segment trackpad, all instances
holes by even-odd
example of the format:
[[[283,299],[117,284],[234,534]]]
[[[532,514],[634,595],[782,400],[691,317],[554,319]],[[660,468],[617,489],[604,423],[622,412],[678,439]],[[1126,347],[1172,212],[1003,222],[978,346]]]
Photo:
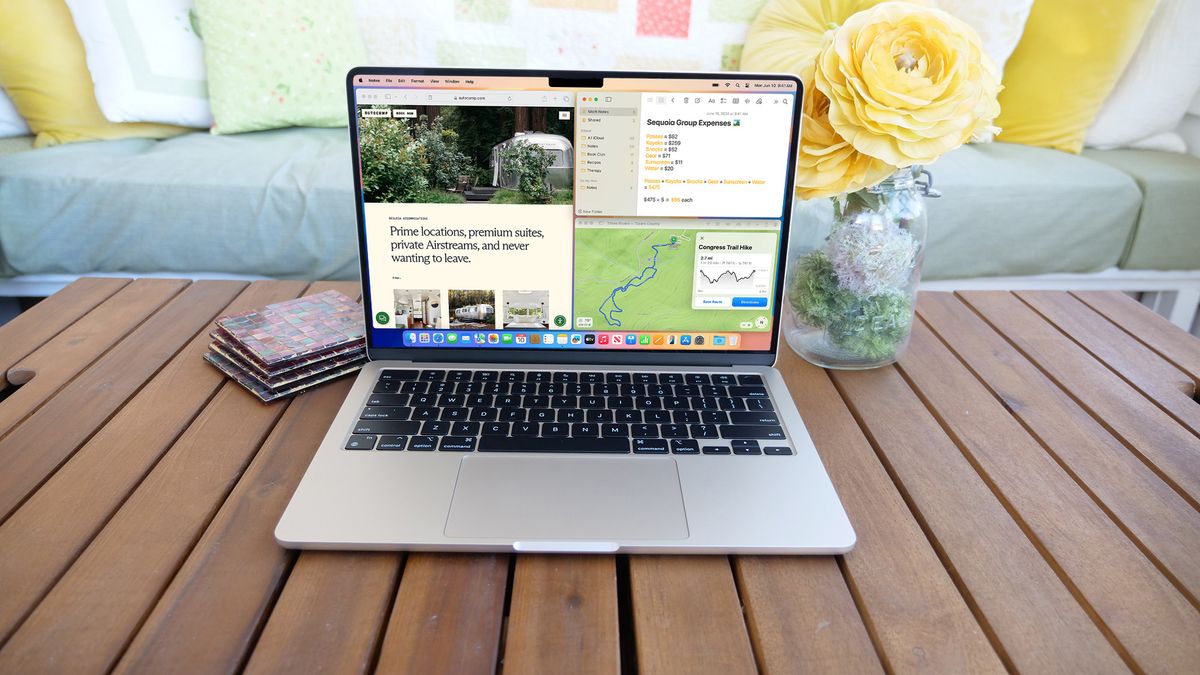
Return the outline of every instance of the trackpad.
[[[645,457],[631,458],[583,457],[567,458],[506,456],[502,457],[472,456],[462,459],[445,532],[447,537],[472,538],[503,538],[518,541],[541,540],[576,540],[687,539],[688,531],[677,469],[674,459]]]

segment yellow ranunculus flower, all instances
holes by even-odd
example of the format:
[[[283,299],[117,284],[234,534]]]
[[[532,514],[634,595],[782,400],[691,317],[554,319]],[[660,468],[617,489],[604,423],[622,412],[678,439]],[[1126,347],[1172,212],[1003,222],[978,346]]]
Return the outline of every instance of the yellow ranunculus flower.
[[[943,11],[906,2],[886,2],[855,14],[831,33],[815,65],[815,86],[829,98],[829,125],[860,152],[898,167],[929,163],[980,133],[992,130],[992,122],[999,113],[997,98],[1000,87],[996,66],[983,51],[978,35],[970,26]]]
[[[804,101],[801,140],[796,166],[796,190],[799,197],[806,199],[830,197],[855,191],[878,183],[896,170],[894,166],[860,152],[838,135],[829,122],[829,100],[818,89],[807,90]]]

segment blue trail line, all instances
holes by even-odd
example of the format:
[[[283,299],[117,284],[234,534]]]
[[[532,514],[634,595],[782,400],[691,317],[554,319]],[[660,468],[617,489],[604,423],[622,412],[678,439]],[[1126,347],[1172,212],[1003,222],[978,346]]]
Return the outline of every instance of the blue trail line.
[[[623,325],[615,315],[623,311],[617,304],[616,295],[627,291],[632,287],[639,287],[653,278],[657,272],[657,261],[660,247],[669,247],[675,245],[671,242],[653,245],[654,255],[649,266],[643,269],[639,275],[633,278],[624,285],[613,289],[612,293],[602,302],[598,310],[611,327],[619,327]],[[613,309],[606,312],[604,307],[611,303]]]

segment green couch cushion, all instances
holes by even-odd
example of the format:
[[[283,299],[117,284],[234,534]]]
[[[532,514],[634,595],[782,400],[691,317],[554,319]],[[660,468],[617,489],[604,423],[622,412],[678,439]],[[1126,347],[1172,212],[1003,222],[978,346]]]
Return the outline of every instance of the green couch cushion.
[[[1005,143],[967,145],[946,155],[930,168],[936,187],[943,192],[943,198],[928,200],[929,237],[923,272],[924,279],[967,278],[981,276],[1018,276],[1051,273],[1100,271],[1118,264],[1137,218],[1141,194],[1135,182],[1126,173],[1092,159],[1048,149]]]
[[[228,136],[193,133],[162,141],[131,139],[73,144],[0,156],[0,247],[9,273],[166,272],[218,272],[290,278],[358,278],[357,241],[348,133],[347,129],[287,129]]]
[[[18,136],[12,137],[0,138],[0,156],[33,149],[34,136]]]
[[[1084,151],[1085,157],[1116,168],[1133,177],[1143,193],[1143,202],[1133,237],[1119,265],[1125,269],[1176,270],[1200,270],[1200,158],[1188,155],[1140,150],[1120,150],[1098,151]]]

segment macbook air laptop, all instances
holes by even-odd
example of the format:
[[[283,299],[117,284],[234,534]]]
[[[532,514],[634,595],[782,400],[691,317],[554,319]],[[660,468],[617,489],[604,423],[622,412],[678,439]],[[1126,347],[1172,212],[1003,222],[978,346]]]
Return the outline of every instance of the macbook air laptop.
[[[298,548],[492,551],[825,554],[849,551],[856,537],[780,374],[775,371],[802,90],[793,76],[738,73],[613,73],[392,68],[357,68],[348,73],[347,86],[369,363],[360,372],[275,530],[281,545]]]

